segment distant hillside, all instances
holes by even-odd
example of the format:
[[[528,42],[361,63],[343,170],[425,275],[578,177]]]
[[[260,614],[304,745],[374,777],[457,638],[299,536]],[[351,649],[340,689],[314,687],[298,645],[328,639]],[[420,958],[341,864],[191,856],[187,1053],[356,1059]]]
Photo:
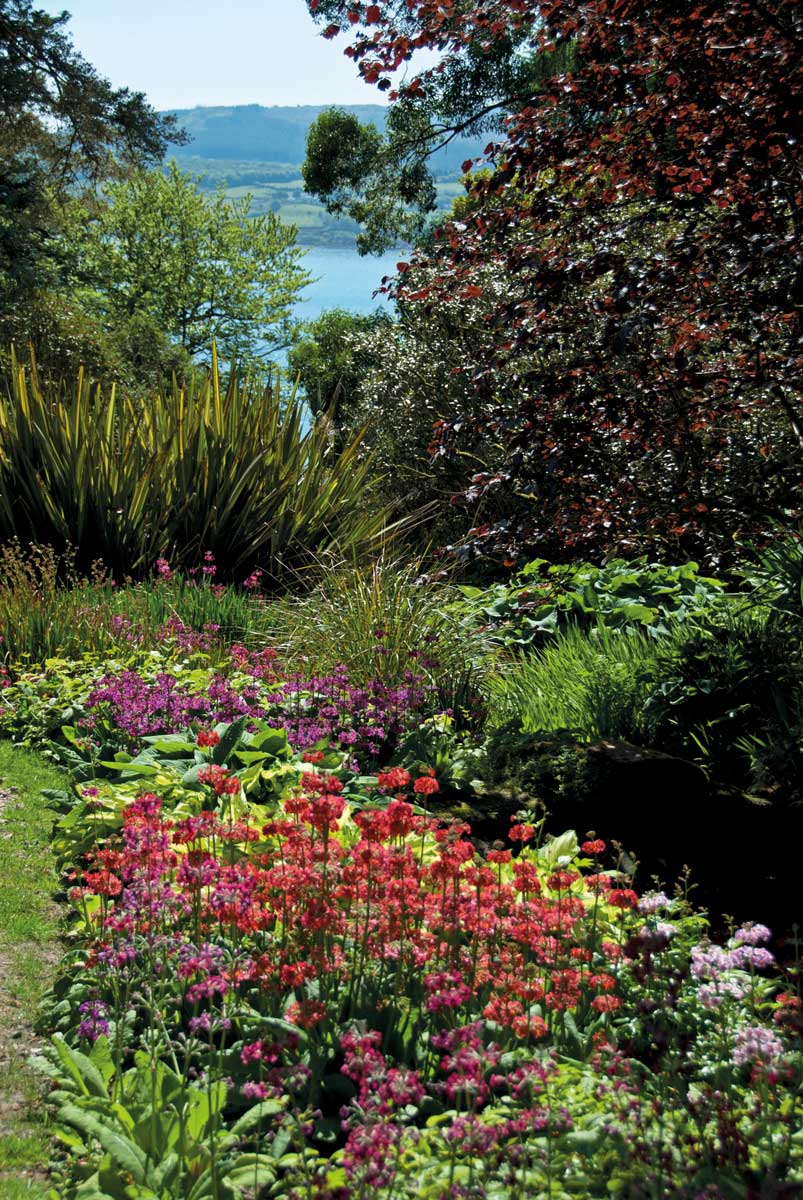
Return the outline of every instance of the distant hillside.
[[[309,127],[327,106],[264,107],[255,105],[226,107],[197,107],[192,109],[170,110],[192,139],[188,145],[171,150],[179,162],[187,158],[207,160],[211,159],[297,164],[304,162],[306,137]],[[433,157],[432,169],[438,175],[459,173],[462,162],[467,158],[481,154],[488,138],[459,139]],[[373,122],[380,130],[384,128],[387,109],[381,105],[343,106],[363,122]]]
[[[357,227],[350,219],[332,217],[317,200],[305,193],[300,173],[306,150],[306,135],[311,124],[327,106],[268,107],[251,105],[226,107],[200,107],[171,111],[192,139],[186,146],[171,147],[170,156],[176,158],[182,168],[201,178],[201,188],[210,191],[222,187],[230,198],[250,196],[253,215],[271,211],[297,226],[299,243],[306,245],[353,247]],[[488,138],[458,139],[429,160],[437,182],[438,208],[445,211],[462,189],[460,182],[462,161],[481,155]],[[382,105],[341,106],[364,122],[371,122],[383,130],[387,111]]]

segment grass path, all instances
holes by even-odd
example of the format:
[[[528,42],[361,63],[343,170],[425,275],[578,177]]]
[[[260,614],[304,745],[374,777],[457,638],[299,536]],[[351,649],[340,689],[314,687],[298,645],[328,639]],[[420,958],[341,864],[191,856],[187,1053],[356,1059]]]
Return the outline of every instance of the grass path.
[[[36,1043],[33,1027],[37,1005],[52,976],[61,951],[58,942],[58,911],[52,898],[58,886],[49,844],[53,813],[42,805],[40,789],[64,786],[64,776],[37,756],[0,741],[0,1197],[4,1200],[43,1200],[47,1193],[45,1169],[49,1156],[49,1140],[41,1114],[41,1084],[25,1063]]]

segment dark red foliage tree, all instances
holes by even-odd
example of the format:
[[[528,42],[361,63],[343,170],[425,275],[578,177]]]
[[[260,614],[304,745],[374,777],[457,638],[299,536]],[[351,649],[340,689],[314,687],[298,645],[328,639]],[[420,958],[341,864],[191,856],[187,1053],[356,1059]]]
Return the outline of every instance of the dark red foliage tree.
[[[479,392],[469,420],[504,450],[502,467],[466,481],[469,495],[495,488],[518,498],[512,514],[471,532],[474,541],[514,558],[538,545],[601,550],[649,542],[715,557],[738,535],[762,531],[770,516],[800,516],[803,478],[803,7],[794,0],[392,0],[368,4],[309,0],[330,22],[326,34],[352,28],[351,54],[366,80],[386,88],[417,47],[439,49],[440,64],[399,84],[391,98],[437,97],[465,60],[498,56],[504,49],[556,67],[534,73],[530,93],[509,103],[505,134],[489,152],[496,169],[475,187],[474,204],[463,221],[442,227],[431,250],[419,252],[396,285],[400,296],[434,307],[475,293],[478,266],[494,262],[507,283],[502,301],[488,312],[488,334],[467,366]],[[418,261],[438,268],[436,285],[416,287]],[[448,450],[455,430],[443,425],[435,440]]]

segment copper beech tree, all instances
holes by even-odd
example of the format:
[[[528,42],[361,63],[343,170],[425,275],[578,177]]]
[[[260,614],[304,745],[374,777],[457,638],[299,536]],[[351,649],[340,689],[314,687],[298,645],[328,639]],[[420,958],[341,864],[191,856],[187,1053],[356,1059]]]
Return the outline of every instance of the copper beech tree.
[[[366,81],[390,92],[391,103],[425,105],[455,129],[496,118],[487,153],[492,172],[479,175],[461,219],[448,221],[402,268],[393,288],[402,301],[428,306],[433,314],[481,295],[490,262],[506,284],[487,308],[484,331],[463,365],[477,392],[470,413],[437,426],[433,445],[443,453],[455,451],[468,423],[493,449],[488,469],[466,475],[464,498],[488,497],[488,519],[472,528],[467,542],[514,560],[535,546],[590,551],[649,544],[716,557],[738,536],[763,532],[770,517],[797,517],[803,508],[803,174],[803,8],[794,0],[385,0],[373,4],[308,0],[327,37],[350,32],[347,50]],[[426,47],[440,52],[436,65],[415,72],[415,52]],[[459,88],[472,75],[487,87]]]

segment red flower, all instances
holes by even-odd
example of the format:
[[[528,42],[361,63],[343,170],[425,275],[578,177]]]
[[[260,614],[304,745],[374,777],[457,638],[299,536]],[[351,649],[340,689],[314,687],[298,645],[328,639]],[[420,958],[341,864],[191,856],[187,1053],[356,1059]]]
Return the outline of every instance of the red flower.
[[[575,872],[565,871],[558,871],[547,878],[547,885],[551,890],[562,891],[568,889],[574,882],[580,878],[579,874]]]
[[[119,878],[112,874],[107,870],[96,872],[86,872],[84,877],[87,888],[96,895],[111,897],[119,895],[122,890],[122,884]]]
[[[616,996],[608,994],[603,994],[595,997],[591,1002],[591,1007],[601,1013],[614,1011],[620,1007],[622,1002],[620,998]]]
[[[402,800],[394,799],[389,804],[386,810],[390,836],[399,838],[404,837],[415,828],[416,818],[412,806]]]
[[[430,775],[420,777],[414,782],[414,792],[418,794],[427,795],[433,794],[439,791],[439,785],[436,779]]]
[[[512,824],[509,833],[509,837],[511,841],[517,841],[526,842],[531,840],[535,833],[535,827],[529,824]]]
[[[232,776],[228,770],[216,764],[211,764],[200,769],[198,773],[198,782],[211,786],[217,796],[238,794],[240,790],[239,780]]]
[[[292,1024],[298,1025],[303,1028],[310,1029],[325,1019],[327,1015],[326,1005],[321,1002],[309,999],[305,999],[300,1002],[295,1002],[289,1006],[285,1014],[285,1019]]]
[[[364,839],[369,842],[379,843],[388,839],[390,835],[390,823],[387,812],[366,810],[355,814],[354,821],[361,831]]]
[[[502,864],[510,862],[512,857],[511,851],[507,850],[491,850],[486,854],[487,862],[495,864]]]
[[[345,809],[345,800],[338,794],[325,794],[310,802],[308,812],[305,818],[313,827],[321,832],[335,832],[338,827],[338,821],[342,816]]]
[[[410,783],[411,776],[405,769],[398,767],[394,767],[385,772],[379,772],[377,779],[377,785],[381,791],[397,791],[405,789]]]
[[[316,792],[321,793],[334,794],[342,792],[344,786],[341,780],[331,775],[322,775],[311,772],[309,773],[303,773],[301,781],[302,789],[306,792]]]
[[[612,889],[609,893],[607,898],[610,905],[624,909],[627,908],[635,908],[638,904],[638,895],[631,889]]]
[[[288,963],[281,967],[280,974],[280,981],[283,987],[295,989],[302,986],[309,980],[315,978],[315,966],[307,960],[294,963]]]
[[[214,730],[207,730],[199,729],[197,735],[197,743],[199,747],[203,747],[210,748],[216,746],[220,741],[220,735]]]
[[[530,894],[540,894],[541,886],[536,867],[530,863],[517,860],[513,865],[515,881],[513,886],[519,891]]]
[[[606,848],[606,843],[600,839],[583,842],[581,848],[585,854],[598,855],[603,854]]]
[[[513,1032],[519,1037],[523,1038],[530,1036],[537,1038],[545,1036],[548,1031],[547,1025],[543,1018],[538,1015],[524,1015],[514,1019],[512,1025]]]

